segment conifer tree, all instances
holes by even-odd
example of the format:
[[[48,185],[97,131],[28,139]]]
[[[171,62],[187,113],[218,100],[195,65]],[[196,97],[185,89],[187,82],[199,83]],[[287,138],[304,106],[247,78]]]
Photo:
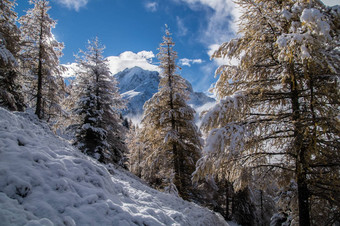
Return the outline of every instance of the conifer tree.
[[[188,99],[187,87],[184,79],[176,73],[177,67],[176,62],[177,54],[173,49],[174,43],[167,28],[163,41],[160,45],[158,57],[162,71],[158,92],[149,100],[144,104],[144,112],[142,122],[142,128],[140,140],[142,141],[146,149],[144,154],[145,162],[142,173],[144,178],[157,187],[175,192],[177,191],[182,198],[189,199],[191,195],[191,175],[195,168],[195,164],[200,156],[200,150],[202,145],[199,131],[194,122],[194,116],[195,112],[186,102]]]
[[[17,14],[13,11],[16,4],[15,1],[4,0],[0,2],[0,105],[8,108],[11,110],[17,110],[21,111],[24,110],[24,99],[22,93],[22,89],[20,80],[20,76],[18,68],[18,53],[20,50],[20,32],[16,24],[17,18]]]
[[[221,45],[212,57],[218,58],[222,57],[239,58],[240,62],[238,66],[225,65],[220,67],[217,72],[220,76],[215,89],[221,101],[206,115],[202,128],[209,133],[205,150],[206,156],[199,161],[196,173],[196,178],[202,177],[207,173],[217,174],[232,181],[237,190],[247,185],[251,176],[256,172],[264,177],[269,172],[276,172],[281,186],[289,186],[292,182],[296,183],[297,203],[298,217],[292,216],[294,221],[298,220],[300,225],[309,225],[316,222],[316,216],[309,214],[321,203],[332,206],[334,211],[338,211],[340,202],[339,197],[339,136],[339,63],[339,7],[327,8],[319,1],[264,1],[241,0],[236,1],[243,9],[243,14],[240,19],[240,30],[242,36]],[[253,170],[244,176],[241,169],[246,168]],[[330,212],[323,217],[328,218],[335,213]]]
[[[142,176],[142,171],[144,163],[144,147],[142,143],[139,138],[140,128],[137,126],[130,123],[130,127],[127,138],[127,144],[129,152],[128,156],[129,168],[130,172],[141,178]]]
[[[124,107],[124,103],[118,91],[117,82],[114,77],[112,77],[103,54],[104,47],[101,46],[97,38],[90,42],[86,51],[79,51],[83,55],[77,59],[80,69],[77,76],[76,82],[74,86],[77,101],[74,110],[79,117],[79,127],[76,136],[76,144],[83,152],[105,163],[116,163],[125,167],[125,157],[127,150],[124,141],[125,130],[122,124],[120,117],[119,110]]]
[[[49,116],[56,111],[60,111],[59,103],[62,97],[57,91],[64,89],[59,85],[63,86],[63,81],[60,76],[61,70],[62,69],[59,64],[59,58],[62,54],[63,44],[58,42],[52,34],[51,29],[55,27],[56,21],[50,18],[48,11],[50,8],[48,0],[29,0],[30,4],[34,4],[34,8],[27,11],[26,14],[19,19],[22,40],[22,49],[21,53],[22,61],[22,68],[27,77],[30,82],[31,90],[31,97],[28,98],[34,100],[35,113],[40,119]]]

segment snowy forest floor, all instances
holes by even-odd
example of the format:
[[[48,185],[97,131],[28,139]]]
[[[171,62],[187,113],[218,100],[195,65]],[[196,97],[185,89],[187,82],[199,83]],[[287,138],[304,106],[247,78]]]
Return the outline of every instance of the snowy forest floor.
[[[128,172],[112,167],[105,166],[85,155],[62,139],[54,135],[45,124],[40,122],[35,116],[27,113],[12,113],[0,107],[0,225],[25,225],[29,226],[42,225],[50,226],[55,225],[117,225],[121,226],[130,225],[228,225],[220,215],[190,202],[184,201],[180,198],[154,190]]]

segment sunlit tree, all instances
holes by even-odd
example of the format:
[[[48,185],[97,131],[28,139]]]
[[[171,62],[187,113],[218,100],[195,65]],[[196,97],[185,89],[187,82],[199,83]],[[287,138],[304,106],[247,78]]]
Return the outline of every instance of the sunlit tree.
[[[145,151],[144,155],[145,161],[142,173],[142,176],[155,186],[173,192],[177,192],[183,199],[190,199],[192,189],[191,180],[191,175],[195,168],[195,164],[199,157],[202,144],[200,133],[194,121],[194,116],[195,112],[186,102],[188,99],[188,93],[186,84],[184,79],[176,73],[177,67],[176,62],[177,54],[173,49],[174,43],[167,28],[163,41],[160,45],[158,57],[162,71],[158,92],[149,100],[145,103],[140,139],[144,145]]]
[[[295,183],[296,201],[296,212],[293,207],[292,219],[302,225],[318,224],[319,213],[331,222],[339,208],[339,165],[340,161],[339,154],[339,62],[340,58],[339,45],[339,7],[327,8],[319,1],[302,0],[298,1],[239,0],[235,2],[241,7],[243,13],[240,19],[240,32],[241,36],[223,44],[214,54],[213,58],[236,58],[240,60],[237,66],[223,65],[217,71],[219,78],[214,89],[220,100],[218,104],[204,116],[203,130],[209,133],[204,157],[199,160],[195,178],[204,177],[207,173],[216,174],[233,182],[236,190],[249,185],[250,178],[256,173],[266,179],[266,175],[273,173],[277,175],[280,186],[287,187]],[[332,211],[319,211],[316,215],[314,210],[320,209],[321,202],[324,207],[331,206]]]
[[[22,64],[21,67],[23,72],[29,81],[31,89],[28,98],[29,100],[33,100],[31,104],[35,109],[35,114],[40,118],[47,118],[47,119],[57,112],[60,112],[60,107],[59,103],[63,97],[63,94],[58,92],[63,89],[63,81],[60,76],[61,72],[61,68],[59,63],[59,59],[62,55],[63,44],[58,42],[52,33],[52,27],[53,29],[57,22],[50,18],[48,11],[51,7],[49,5],[49,1],[45,0],[30,0],[29,2],[35,6],[26,12],[26,14],[19,19],[21,34],[22,51],[21,49]]]
[[[124,167],[125,156],[127,149],[124,142],[125,132],[119,112],[124,107],[124,103],[118,89],[117,82],[110,72],[108,67],[107,62],[103,56],[103,51],[105,47],[101,46],[97,38],[90,42],[86,51],[81,51],[81,56],[78,57],[77,61],[79,65],[79,69],[74,86],[73,99],[76,103],[74,107],[74,113],[79,116],[78,121],[78,129],[76,133],[76,145],[85,153],[105,163],[116,163]]]
[[[18,54],[20,50],[20,31],[16,25],[17,19],[17,15],[14,9],[15,5],[16,5],[15,1],[4,0],[0,2],[0,105],[6,107],[11,110],[17,110],[21,111],[24,110],[24,99],[22,93],[21,81],[19,72],[18,67]]]

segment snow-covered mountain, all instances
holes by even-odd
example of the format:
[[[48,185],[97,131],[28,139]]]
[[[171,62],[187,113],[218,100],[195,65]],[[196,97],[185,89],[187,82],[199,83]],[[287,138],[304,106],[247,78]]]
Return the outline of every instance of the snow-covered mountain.
[[[130,118],[140,118],[143,112],[143,107],[144,103],[152,97],[154,93],[158,92],[158,86],[160,79],[159,72],[155,71],[150,71],[137,66],[131,68],[127,68],[124,70],[114,75],[119,83],[119,92],[122,94],[123,98],[127,100],[127,108],[123,111],[123,115],[127,116]],[[192,86],[188,80],[187,83],[188,89],[190,93],[190,99],[188,103],[194,107],[197,110],[201,108],[204,105],[215,102],[215,99],[212,98],[201,92],[195,92],[192,87]],[[77,70],[77,64],[73,62],[72,64],[64,65],[66,69],[62,75],[67,83],[67,84],[77,76],[75,74]],[[110,68],[110,70],[115,71],[114,68]]]
[[[118,73],[114,75],[118,82],[119,90],[123,97],[123,98],[127,100],[127,109],[123,113],[124,115],[128,115],[132,117],[140,115],[143,113],[143,106],[145,102],[153,96],[153,94],[157,92],[160,79],[159,77],[159,73],[155,71],[148,71],[143,69],[139,67],[134,67],[132,68],[128,68],[123,71]]]
[[[127,108],[124,112],[125,115],[133,116],[137,116],[143,114],[143,106],[146,101],[152,97],[152,95],[158,91],[158,85],[160,80],[159,73],[155,71],[151,71],[145,70],[139,67],[134,67],[132,68],[128,68],[123,71],[118,73],[114,75],[119,83],[120,91],[124,98],[128,101]],[[205,104],[216,101],[214,99],[209,97],[203,93],[199,92],[194,92],[191,84],[187,80],[188,89],[190,93],[190,99],[189,104],[195,108],[199,108]]]
[[[12,113],[0,107],[0,225],[13,226],[21,225],[34,226],[43,225],[47,226],[60,225],[72,226],[79,225],[113,225],[118,226],[141,225],[157,226],[162,225],[228,225],[221,216],[211,211],[172,195],[159,192],[149,187],[139,179],[125,171],[111,166],[105,166],[87,156],[83,155],[80,151],[54,135],[45,124],[41,123],[33,114],[23,113]]]

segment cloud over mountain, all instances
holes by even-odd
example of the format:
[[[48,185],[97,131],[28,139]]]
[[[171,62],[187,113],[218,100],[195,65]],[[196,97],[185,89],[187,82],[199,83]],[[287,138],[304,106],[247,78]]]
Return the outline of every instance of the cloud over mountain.
[[[152,65],[152,60],[155,56],[153,52],[151,51],[141,51],[137,53],[135,53],[130,51],[126,51],[117,56],[111,56],[107,58],[108,60],[109,67],[112,74],[115,74],[127,68],[132,68],[136,66],[137,66],[145,70],[154,71],[159,71],[159,67],[153,64]]]

